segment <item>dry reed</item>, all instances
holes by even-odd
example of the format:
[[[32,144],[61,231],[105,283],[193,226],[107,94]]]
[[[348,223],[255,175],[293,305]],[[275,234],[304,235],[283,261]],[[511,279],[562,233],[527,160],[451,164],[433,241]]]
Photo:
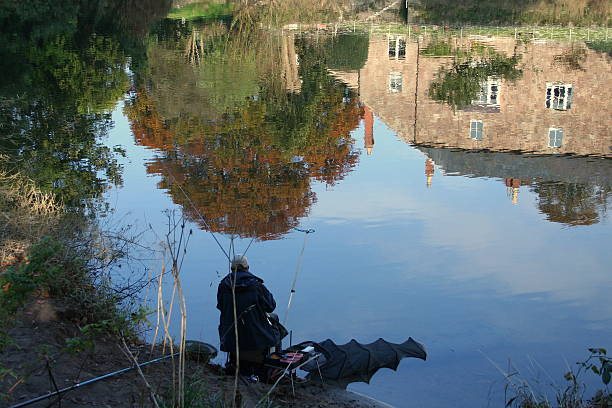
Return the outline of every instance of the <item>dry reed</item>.
[[[157,294],[156,323],[152,343],[152,348],[156,343],[161,329],[163,353],[167,346],[173,356],[177,352],[178,358],[172,357],[172,385],[173,407],[183,408],[185,404],[185,382],[187,315],[186,301],[180,279],[181,267],[187,252],[187,247],[192,231],[186,231],[185,216],[177,216],[174,211],[167,211],[168,228],[163,246],[164,255],[160,274],[157,279]],[[171,323],[176,307],[180,316],[180,330],[178,334],[178,339],[171,334]],[[164,305],[164,279],[168,274],[168,268],[170,273],[172,287],[169,301]],[[178,351],[174,350],[178,343]]]
[[[46,235],[56,226],[60,219],[63,211],[63,207],[53,194],[41,191],[33,181],[19,174],[10,174],[0,171],[0,269],[22,259],[31,245]],[[0,156],[0,163],[4,158]]]

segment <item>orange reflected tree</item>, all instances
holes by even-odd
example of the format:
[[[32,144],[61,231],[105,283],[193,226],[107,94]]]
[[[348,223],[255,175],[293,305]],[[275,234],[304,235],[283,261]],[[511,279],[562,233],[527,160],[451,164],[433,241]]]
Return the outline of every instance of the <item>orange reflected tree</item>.
[[[158,150],[158,156],[147,165],[147,172],[163,176],[159,187],[168,191],[175,202],[181,204],[190,218],[205,228],[198,213],[205,215],[209,230],[262,240],[277,239],[299,223],[299,219],[306,216],[316,197],[311,188],[312,179],[331,185],[342,179],[357,163],[359,155],[349,134],[359,123],[361,109],[355,94],[328,74],[315,49],[309,46],[297,46],[300,59],[299,72],[302,84],[300,91],[278,93],[278,84],[261,81],[257,94],[215,115],[208,109],[200,115],[189,113],[168,118],[159,113],[165,109],[155,104],[162,99],[155,96],[155,86],[138,87],[127,103],[125,110],[138,144]],[[152,84],[150,76],[140,83]]]

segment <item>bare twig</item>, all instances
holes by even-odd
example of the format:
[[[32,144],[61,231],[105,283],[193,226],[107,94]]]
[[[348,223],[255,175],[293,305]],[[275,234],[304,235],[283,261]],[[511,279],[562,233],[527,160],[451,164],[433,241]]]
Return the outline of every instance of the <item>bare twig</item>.
[[[160,408],[157,399],[153,390],[151,386],[144,375],[140,367],[136,358],[131,351],[128,346],[123,336],[121,336],[121,340],[123,345],[123,350],[124,352],[135,366],[147,389],[148,389],[150,398],[152,402],[156,408]]]

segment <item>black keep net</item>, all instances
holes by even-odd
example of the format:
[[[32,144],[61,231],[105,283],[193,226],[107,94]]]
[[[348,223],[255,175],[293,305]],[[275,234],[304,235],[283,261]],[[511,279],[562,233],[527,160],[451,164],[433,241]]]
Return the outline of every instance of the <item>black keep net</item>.
[[[369,382],[372,376],[381,368],[389,368],[395,371],[403,358],[411,357],[426,360],[426,352],[424,346],[411,338],[401,344],[391,343],[380,338],[371,344],[361,344],[354,339],[343,345],[338,345],[329,339],[317,344],[326,359],[319,366],[312,364],[305,365],[304,369],[310,373],[310,377],[314,379],[320,377],[324,381],[331,381],[342,387],[346,387],[351,382]]]

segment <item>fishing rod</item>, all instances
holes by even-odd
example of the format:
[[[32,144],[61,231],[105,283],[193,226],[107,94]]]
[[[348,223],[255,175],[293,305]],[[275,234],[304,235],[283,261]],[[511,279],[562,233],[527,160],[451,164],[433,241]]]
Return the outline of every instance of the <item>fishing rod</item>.
[[[300,253],[298,262],[296,266],[296,269],[293,280],[287,307],[283,321],[283,325],[285,326],[288,318],[288,314],[291,307],[293,297],[295,293],[295,289],[299,272],[300,272],[303,260],[303,256],[305,249],[307,236],[316,231],[313,229],[306,229],[292,228],[298,232],[302,232],[305,234],[302,248]]]
[[[10,406],[9,408],[19,408],[28,406],[37,402],[42,401],[75,389],[124,373],[128,372],[134,369],[158,362],[180,354],[178,351],[177,353],[171,354],[129,367],[119,370],[88,380],[70,386],[35,398],[27,401]]]

